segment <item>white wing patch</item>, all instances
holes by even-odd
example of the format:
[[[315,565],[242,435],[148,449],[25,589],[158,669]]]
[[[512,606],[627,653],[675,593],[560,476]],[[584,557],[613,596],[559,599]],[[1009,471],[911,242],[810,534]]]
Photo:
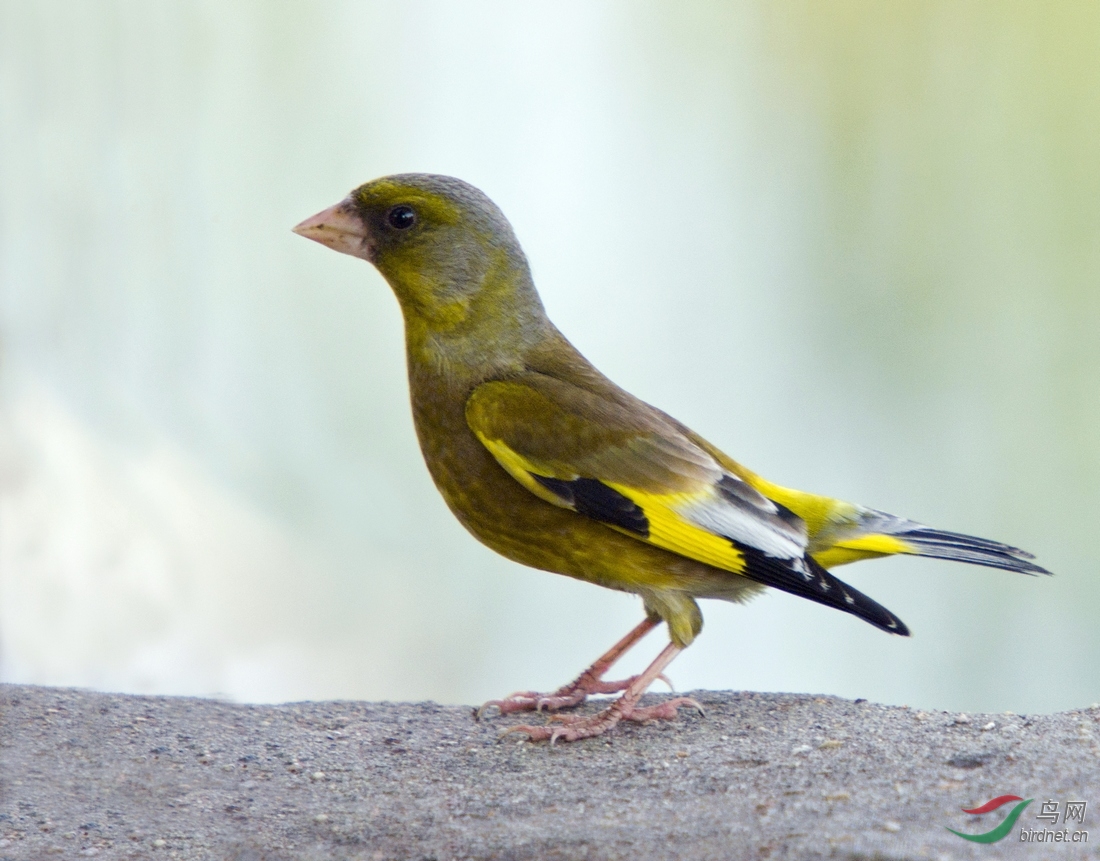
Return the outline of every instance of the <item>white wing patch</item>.
[[[677,504],[672,509],[682,518],[693,525],[708,532],[756,549],[776,559],[798,560],[791,566],[809,580],[812,576],[801,560],[806,551],[806,532],[772,513],[766,513],[757,507],[737,505],[726,495],[713,487],[709,492]]]

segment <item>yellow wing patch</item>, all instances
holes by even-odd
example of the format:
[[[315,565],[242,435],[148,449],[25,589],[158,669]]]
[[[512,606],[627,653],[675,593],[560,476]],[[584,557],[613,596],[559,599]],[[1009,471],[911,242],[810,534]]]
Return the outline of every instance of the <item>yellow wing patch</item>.
[[[520,455],[500,440],[494,440],[479,431],[475,431],[476,436],[498,462],[515,480],[532,493],[543,500],[560,507],[571,508],[569,505],[535,479],[532,473],[570,481],[578,476],[574,475],[558,475],[559,470],[555,470],[543,464],[536,464]]]
[[[744,555],[725,537],[716,535],[685,520],[675,509],[704,499],[707,493],[658,495],[641,492],[626,486],[610,483],[609,487],[628,498],[641,508],[649,523],[649,535],[645,540],[654,545],[692,559],[735,573],[742,573],[746,567]]]
[[[709,532],[687,521],[675,509],[703,500],[710,490],[697,493],[655,494],[607,481],[607,486],[636,504],[642,511],[648,523],[648,536],[609,523],[605,525],[624,534],[678,554],[735,573],[742,573],[746,567],[744,556],[727,538]],[[524,487],[538,497],[560,507],[573,507],[535,479],[535,474],[568,482],[580,477],[574,472],[566,473],[550,464],[538,463],[520,455],[500,440],[494,440],[475,430],[478,438],[505,470]]]

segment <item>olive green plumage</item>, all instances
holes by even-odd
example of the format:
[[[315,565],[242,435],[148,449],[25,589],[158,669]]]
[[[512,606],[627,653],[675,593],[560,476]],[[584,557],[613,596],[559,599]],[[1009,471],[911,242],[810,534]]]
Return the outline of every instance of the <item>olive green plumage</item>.
[[[1026,553],[1002,544],[931,529],[872,509],[779,487],[750,472],[675,420],[619,388],[588,363],[548,319],[534,287],[524,254],[502,212],[482,192],[454,178],[408,173],[361,185],[345,200],[295,228],[303,235],[373,263],[391,286],[403,311],[412,409],[421,449],[433,480],[456,517],[483,543],[516,562],[641,595],[649,616],[666,621],[673,643],[685,647],[699,632],[702,621],[696,597],[744,600],[768,584],[857,615],[891,633],[908,633],[898,618],[825,571],[831,565],[894,553],[936,556],[1032,573],[1041,572]]]

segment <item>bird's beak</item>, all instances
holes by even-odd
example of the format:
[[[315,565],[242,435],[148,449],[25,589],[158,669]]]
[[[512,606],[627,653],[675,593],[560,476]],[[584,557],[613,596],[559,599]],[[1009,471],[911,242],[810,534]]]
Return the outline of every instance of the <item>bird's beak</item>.
[[[369,247],[367,231],[353,204],[348,198],[339,203],[304,220],[291,229],[297,234],[315,241],[339,252],[369,260]]]

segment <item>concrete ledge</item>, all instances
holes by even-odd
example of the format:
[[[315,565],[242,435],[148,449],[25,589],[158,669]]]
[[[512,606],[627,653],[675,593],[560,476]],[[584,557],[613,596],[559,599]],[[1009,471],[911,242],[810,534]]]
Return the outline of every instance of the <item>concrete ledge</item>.
[[[1006,858],[1100,858],[1100,709],[1045,716],[959,715],[804,695],[693,692],[708,710],[704,719],[685,709],[676,723],[620,727],[612,737],[552,747],[496,738],[500,729],[522,721],[515,716],[475,722],[470,708],[432,704],[335,702],[253,706],[190,698],[143,697],[0,684],[0,859],[101,858],[268,859],[471,859]],[[1035,816],[1046,799],[1088,801],[1085,822],[1089,844],[1021,844],[1019,829],[1049,827]],[[993,845],[970,844],[944,827],[980,834],[1000,823],[1009,807],[977,817],[959,812],[1006,793],[1035,799],[1006,839]]]

